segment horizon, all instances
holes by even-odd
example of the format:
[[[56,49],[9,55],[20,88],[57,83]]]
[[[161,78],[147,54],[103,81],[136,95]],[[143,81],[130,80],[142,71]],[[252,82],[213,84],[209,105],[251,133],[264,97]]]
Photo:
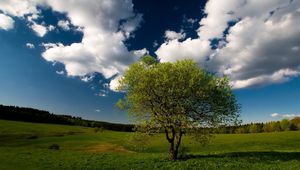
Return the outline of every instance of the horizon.
[[[179,0],[154,1],[148,0],[142,1],[132,0],[76,2],[66,1],[48,0],[34,1],[28,0],[16,2],[10,0],[0,2],[0,104],[46,110],[52,113],[83,117],[82,119],[104,121],[114,123],[130,123],[126,113],[117,110],[115,106],[118,99],[124,97],[124,93],[116,92],[117,81],[129,66],[145,54],[149,54],[156,57],[162,62],[172,62],[183,59],[190,58],[196,61],[201,68],[220,74],[228,75],[238,102],[241,106],[241,118],[244,123],[257,123],[273,121],[300,116],[300,1],[286,0],[276,0],[260,2],[252,1],[231,1],[227,3],[216,0],[205,1],[201,0],[184,2]]]

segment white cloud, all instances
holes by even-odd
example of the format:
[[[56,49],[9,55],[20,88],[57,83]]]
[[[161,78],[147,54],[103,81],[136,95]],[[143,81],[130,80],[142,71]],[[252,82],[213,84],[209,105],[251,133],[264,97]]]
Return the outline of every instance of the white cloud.
[[[299,56],[300,42],[300,17],[299,12],[300,1],[266,0],[262,1],[254,0],[230,0],[226,1],[214,0],[208,0],[204,11],[208,16],[200,20],[197,31],[199,37],[186,39],[185,35],[182,31],[178,33],[170,31],[166,34],[166,40],[155,52],[162,62],[173,61],[185,58],[191,58],[195,60],[201,65],[219,73],[228,75],[235,88],[242,88],[254,85],[261,85],[284,82],[293,77],[299,76],[300,70],[300,60]],[[132,32],[138,28],[142,17],[133,10],[132,0],[101,0],[79,1],[67,0],[63,1],[55,0],[6,0],[0,2],[0,9],[4,15],[27,19],[31,28],[41,37],[52,29],[44,23],[36,23],[37,18],[44,18],[36,6],[48,7],[57,12],[65,14],[70,24],[80,29],[83,34],[82,41],[68,45],[55,42],[44,44],[45,50],[42,55],[47,61],[64,63],[67,76],[82,76],[89,75],[95,72],[102,73],[106,79],[110,79],[115,76],[120,77],[130,64],[136,61],[147,49],[129,51],[124,43],[128,38],[133,36]],[[211,49],[211,40],[216,38],[221,40],[216,49]],[[112,88],[116,86],[117,82],[114,78],[110,84]],[[236,22],[234,26],[229,27],[228,22]],[[224,35],[225,29],[229,34]]]
[[[275,113],[271,114],[271,117],[278,118],[289,118],[300,117],[300,114],[284,114]]]
[[[265,1],[250,0],[246,1],[234,0],[223,1],[215,0],[209,0],[206,5],[205,10],[207,17],[202,19],[199,23],[198,38],[192,39],[188,39],[182,42],[174,41],[163,43],[156,52],[161,61],[173,61],[187,57],[195,59],[200,65],[204,65],[209,69],[229,76],[235,88],[242,88],[257,85],[264,85],[284,82],[292,78],[300,75],[300,60],[299,56],[300,40],[300,15],[299,11],[300,1],[265,0]],[[209,44],[211,39],[220,39],[220,43],[215,45],[219,48],[212,50]],[[198,41],[198,45],[191,49],[190,42]],[[237,23],[229,27],[228,22]],[[223,34],[228,28],[228,34]],[[205,60],[209,57],[209,61]]]
[[[36,32],[38,36],[43,37],[49,31],[53,30],[53,26],[45,26],[47,23],[37,23],[37,19],[43,18],[42,13],[37,7],[50,7],[53,11],[65,14],[68,20],[59,22],[58,26],[68,30],[70,25],[74,25],[80,31],[82,31],[83,35],[82,41],[68,45],[65,45],[58,42],[44,43],[45,50],[41,55],[46,61],[64,63],[67,76],[78,76],[82,77],[97,72],[103,74],[105,78],[109,79],[116,75],[122,75],[128,65],[138,60],[139,56],[147,52],[146,49],[131,51],[128,50],[124,43],[128,38],[133,36],[132,32],[138,28],[139,24],[142,19],[142,15],[134,12],[133,5],[131,0],[96,0],[84,1],[80,0],[76,1],[70,0],[25,0],[21,1],[17,0],[0,1],[0,10],[9,15],[25,19],[29,22],[29,26]]]
[[[101,112],[101,110],[100,109],[96,109],[95,112]]]
[[[157,56],[159,56],[161,62],[166,62],[170,61],[173,62],[177,60],[179,60],[183,58],[190,58],[195,60],[199,62],[199,63],[204,61],[206,60],[206,56],[210,54],[211,50],[209,41],[204,41],[200,39],[193,39],[189,38],[182,42],[179,42],[177,39],[168,41],[164,43],[158,48],[156,52],[155,52]]]
[[[127,20],[124,24],[121,25],[122,32],[123,32],[127,39],[128,38],[131,36],[135,36],[132,34],[131,34],[137,27],[142,20],[142,15],[140,14],[136,14],[136,16],[132,19]]]
[[[47,28],[48,31],[51,31],[55,30],[55,26],[51,25],[50,24]]]
[[[185,21],[191,24],[193,24],[197,22],[199,20],[197,19],[189,18]]]
[[[34,49],[35,47],[35,45],[31,43],[26,43],[26,47],[31,48],[29,49]]]
[[[286,69],[282,69],[270,75],[264,75],[251,78],[244,80],[236,80],[231,82],[234,88],[244,88],[249,86],[250,85],[266,85],[274,83],[280,83],[285,82],[289,80],[293,77],[300,76],[300,69],[296,70]]]
[[[106,97],[108,95],[106,93],[100,92],[96,95],[102,97]]]
[[[158,45],[159,46],[158,42],[156,40],[153,42],[153,46],[155,49]]]
[[[271,117],[279,117],[281,115],[277,113],[273,113],[272,115],[271,113]]]
[[[102,89],[100,89],[98,93],[95,94],[96,96],[105,97],[109,94],[109,84],[107,83],[103,83],[102,85]],[[100,83],[101,85],[101,82]]]
[[[62,28],[62,29],[66,31],[70,30],[70,22],[67,20],[62,20],[58,21],[58,24],[57,25]]]
[[[170,31],[172,30],[168,30],[166,31],[165,32],[165,38],[168,40],[176,40],[174,39],[180,40],[185,38],[186,36],[186,35],[183,31],[182,29],[180,32]]]
[[[0,9],[4,14],[8,14],[12,16],[21,17],[23,17],[28,14],[33,14],[36,16],[39,12],[36,7],[37,7],[37,4],[38,0],[1,0],[0,3]],[[41,4],[43,0],[40,0]]]
[[[32,14],[28,16],[27,15],[27,20],[30,22],[34,22],[34,20],[37,20],[40,16],[37,14]]]
[[[118,76],[114,78],[114,80],[113,78],[109,84],[109,88],[114,91],[118,92],[117,87],[118,89],[119,84],[119,80],[123,77],[122,76]]]
[[[47,32],[47,28],[45,26],[38,24],[34,22],[32,22],[34,23],[30,26],[36,34],[37,35],[40,37],[43,37]]]
[[[56,71],[56,73],[60,75],[64,75],[66,73],[62,70],[60,71]]]
[[[68,45],[57,44],[47,49],[42,55],[47,61],[64,63],[68,76],[84,76],[95,72],[102,73],[106,79],[118,74],[122,74],[130,64],[138,59],[137,51],[130,52],[125,45],[124,42],[134,30],[138,27],[141,16],[133,12],[133,5],[131,1],[115,0],[116,1],[104,0],[101,1],[97,0],[89,1],[88,3],[84,1],[63,1],[54,0],[46,3],[55,11],[65,13],[72,25],[82,28],[83,37],[81,42]],[[120,20],[127,21],[120,25]]]
[[[81,76],[80,79],[85,82],[89,82],[93,80],[95,76],[96,75],[84,75],[86,76]]]
[[[146,55],[149,54],[149,51],[145,48],[142,49],[133,51],[133,54],[138,57],[141,57]]]
[[[58,47],[63,47],[63,44],[59,43],[42,43],[39,45],[43,47],[47,50],[51,48]]]
[[[6,15],[0,13],[0,29],[9,30],[13,28],[14,26],[14,20],[10,17]]]

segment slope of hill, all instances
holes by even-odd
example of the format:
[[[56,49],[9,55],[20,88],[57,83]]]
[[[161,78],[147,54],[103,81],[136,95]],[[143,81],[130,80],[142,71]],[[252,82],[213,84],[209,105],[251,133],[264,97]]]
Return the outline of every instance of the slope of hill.
[[[81,117],[77,117],[66,115],[58,115],[45,111],[31,108],[27,108],[15,106],[8,106],[0,105],[0,119],[8,120],[23,121],[28,122],[43,123],[58,124],[69,125],[73,125],[89,127],[101,127],[105,129],[119,131],[126,131],[131,132],[133,127],[133,125],[121,124],[113,123],[98,121],[94,121],[82,119]]]
[[[164,135],[160,134],[153,136],[144,146],[131,141],[135,133],[110,131],[95,132],[93,128],[74,126],[45,124],[0,120],[0,169],[6,170],[29,169],[70,169],[74,170],[87,169],[120,169],[124,170],[129,169],[197,169],[260,169],[300,169],[300,149],[299,145],[300,137],[300,131],[293,131],[270,133],[238,134],[216,134],[211,143],[205,146],[200,145],[189,138],[184,137],[183,144],[187,158],[173,162],[167,159],[168,144],[165,139]]]

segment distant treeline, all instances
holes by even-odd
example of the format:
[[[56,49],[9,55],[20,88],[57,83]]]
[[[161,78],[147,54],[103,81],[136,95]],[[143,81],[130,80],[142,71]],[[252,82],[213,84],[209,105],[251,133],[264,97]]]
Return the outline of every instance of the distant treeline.
[[[77,117],[66,115],[58,115],[45,111],[31,108],[27,108],[14,106],[8,106],[0,105],[0,119],[22,121],[28,122],[43,123],[55,124],[72,125],[90,127],[94,127],[103,128],[108,130],[121,131],[125,131],[129,132],[133,131],[133,125],[122,124],[112,123],[97,121],[86,120],[81,118],[82,117]]]
[[[90,127],[101,128],[109,130],[120,131],[132,132],[135,125],[122,124],[112,123],[99,121],[85,120],[80,117],[76,117],[67,115],[58,115],[45,111],[31,108],[27,108],[15,106],[8,106],[0,105],[0,119],[20,121],[40,123],[59,124],[68,125],[72,125]],[[227,126],[216,128],[206,128],[205,130],[210,133],[221,134],[246,133],[255,133],[270,132],[291,131],[300,130],[300,117],[296,117],[290,120],[288,119],[284,119],[280,121],[275,121],[264,123],[254,123],[237,126]]]
[[[254,123],[237,126],[222,127],[216,128],[211,128],[205,129],[211,133],[227,134],[238,133],[253,133],[272,132],[289,131],[293,131],[300,130],[300,117],[296,117],[290,120],[288,119],[284,119],[280,121],[275,121],[264,123]]]

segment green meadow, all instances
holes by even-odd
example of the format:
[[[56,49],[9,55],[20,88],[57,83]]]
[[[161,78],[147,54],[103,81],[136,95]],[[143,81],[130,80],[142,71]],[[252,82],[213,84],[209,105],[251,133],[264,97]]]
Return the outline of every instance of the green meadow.
[[[153,136],[143,145],[132,142],[132,137],[135,133],[108,131],[100,131],[96,132],[95,129],[76,126],[54,125],[0,120],[0,170],[29,169],[76,169],[80,170],[85,169],[189,169],[276,169],[300,169],[300,131],[294,131],[267,133],[241,134],[215,134],[210,143],[204,146],[184,136],[181,154],[185,156],[175,162],[168,160],[168,144],[164,136],[160,134]]]

